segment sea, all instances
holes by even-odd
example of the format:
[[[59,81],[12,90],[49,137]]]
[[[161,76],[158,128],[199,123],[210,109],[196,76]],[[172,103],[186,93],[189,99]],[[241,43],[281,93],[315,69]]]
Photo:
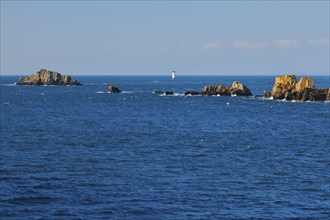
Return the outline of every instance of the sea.
[[[246,85],[254,95],[262,95],[264,90],[271,90],[276,76],[180,76],[173,80],[168,76],[74,76],[83,86],[17,86],[18,76],[1,76],[1,119],[0,186],[0,219],[7,219],[199,219],[330,219],[330,102],[290,102],[253,97],[183,96],[184,91],[202,91],[205,85],[230,85],[236,80]],[[329,76],[313,76],[315,87],[330,87]],[[124,92],[117,94],[105,93],[109,84],[118,87]],[[172,91],[175,95],[166,97],[153,91]]]

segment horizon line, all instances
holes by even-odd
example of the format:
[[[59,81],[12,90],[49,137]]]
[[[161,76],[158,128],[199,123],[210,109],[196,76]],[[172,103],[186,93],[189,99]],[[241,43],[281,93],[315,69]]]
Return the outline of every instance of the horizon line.
[[[176,75],[176,77],[185,76],[274,76],[287,75],[306,76],[330,76],[330,73],[318,73],[314,74],[296,73],[298,74],[293,73],[273,74],[246,74],[238,73],[236,74],[182,74]],[[60,73],[61,75],[78,76],[170,76],[170,74],[64,74]],[[33,74],[4,74],[0,73],[0,76],[28,76]]]

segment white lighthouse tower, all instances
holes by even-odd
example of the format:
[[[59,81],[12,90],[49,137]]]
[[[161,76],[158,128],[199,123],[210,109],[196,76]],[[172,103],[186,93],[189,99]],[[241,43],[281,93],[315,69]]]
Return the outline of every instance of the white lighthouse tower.
[[[172,71],[172,80],[176,79],[175,78],[175,71]]]

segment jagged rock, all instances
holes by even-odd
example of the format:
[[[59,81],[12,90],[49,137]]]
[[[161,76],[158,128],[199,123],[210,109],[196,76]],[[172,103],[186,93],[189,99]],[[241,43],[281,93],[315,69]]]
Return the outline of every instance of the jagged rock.
[[[41,69],[40,71],[36,72],[36,74],[32,74],[27,77],[20,77],[19,80],[18,85],[81,85],[78,81],[74,79],[70,76],[62,75],[60,73],[52,71],[49,71],[45,69]]]
[[[303,90],[303,94],[300,100],[301,101],[329,101],[328,97],[327,97],[329,93],[330,89],[312,88],[306,88]]]
[[[264,97],[266,98],[273,97],[273,99],[284,99],[290,101],[294,100],[295,101],[299,101],[303,102],[308,101],[330,101],[330,88],[315,88],[313,80],[311,77],[302,77],[297,84],[295,75],[286,75],[282,76],[276,77],[275,83],[271,93],[264,91]]]
[[[305,77],[303,76],[295,86],[295,90],[297,91],[301,91],[305,89],[306,88],[315,88],[314,85],[313,79],[310,77]]]
[[[269,91],[265,90],[264,89],[264,93],[263,97],[268,98],[270,98],[271,97],[271,93]]]
[[[235,95],[240,96],[252,96],[252,94],[248,88],[244,85],[236,81],[234,82],[233,82],[232,86],[216,85],[210,85],[204,86],[204,88],[203,92],[200,92],[190,91],[183,93],[186,95],[199,95],[210,96],[214,95],[227,96]]]
[[[250,90],[244,85],[236,81],[234,81],[232,85],[229,89],[230,93],[233,94],[234,94],[238,96],[252,96],[252,94]]]
[[[107,91],[109,93],[121,93],[121,90],[119,88],[112,86],[108,86]]]
[[[286,75],[277,77],[276,76],[275,83],[271,92],[271,96],[275,99],[283,99],[285,98],[285,94],[290,91],[295,87],[296,83],[296,79],[295,75]]]
[[[221,85],[217,85],[213,86],[209,85],[208,86],[204,86],[204,89],[203,94],[206,95],[210,96],[213,95],[229,96],[231,95],[230,92],[230,87],[228,86]]]
[[[293,98],[293,94],[290,92],[286,92],[284,98],[286,99],[284,100],[291,101]]]

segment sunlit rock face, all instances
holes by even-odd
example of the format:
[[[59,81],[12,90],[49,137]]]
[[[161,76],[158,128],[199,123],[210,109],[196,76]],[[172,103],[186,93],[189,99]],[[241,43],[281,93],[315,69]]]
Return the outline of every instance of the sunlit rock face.
[[[65,75],[61,75],[60,73],[54,71],[50,71],[45,69],[41,69],[40,71],[36,72],[36,74],[32,74],[27,77],[20,77],[18,85],[71,85],[69,86],[76,85],[81,85],[78,81],[74,79],[70,76]]]
[[[284,99],[290,101],[299,101],[303,102],[308,101],[330,101],[330,88],[315,88],[313,78],[309,77],[302,76],[298,83],[295,76],[296,75],[285,75],[276,77],[274,86],[273,87],[271,93],[267,91],[264,91],[264,97],[267,98],[280,99]]]

